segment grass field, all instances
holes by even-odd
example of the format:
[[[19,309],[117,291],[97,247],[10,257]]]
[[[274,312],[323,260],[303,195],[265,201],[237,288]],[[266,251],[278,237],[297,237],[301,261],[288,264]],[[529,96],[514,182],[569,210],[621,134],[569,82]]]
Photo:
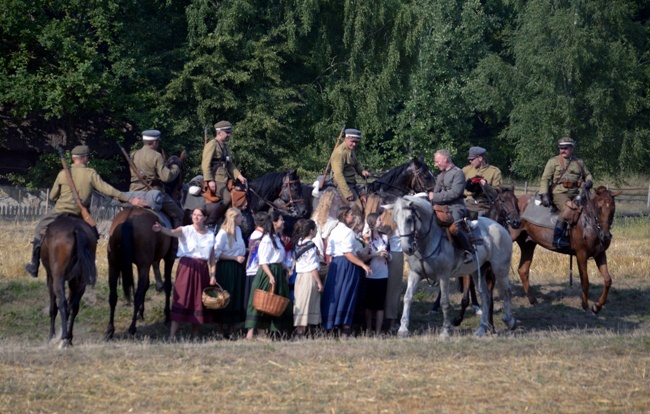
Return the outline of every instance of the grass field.
[[[210,325],[202,327],[203,342],[166,343],[162,309],[164,297],[152,288],[147,296],[145,321],[140,323],[134,340],[125,336],[132,310],[120,298],[116,320],[117,338],[109,344],[102,339],[108,321],[106,243],[103,239],[98,249],[99,278],[95,290],[85,301],[75,324],[75,347],[63,351],[47,343],[49,316],[43,312],[49,301],[44,277],[34,280],[22,272],[29,255],[32,224],[4,224],[0,232],[0,412],[372,412],[573,412],[647,412],[650,402],[650,218],[616,219],[608,257],[614,285],[602,313],[588,316],[580,308],[580,288],[576,265],[573,286],[568,281],[568,258],[538,249],[531,272],[531,284],[541,304],[529,306],[515,270],[519,255],[516,247],[511,278],[514,293],[513,310],[519,326],[515,332],[505,332],[497,309],[495,334],[479,340],[471,335],[479,320],[472,313],[447,341],[436,336],[443,316],[428,314],[435,292],[424,282],[420,284],[412,312],[412,337],[404,340],[360,337],[345,341],[323,338],[301,342],[216,341]],[[601,279],[591,259],[589,265],[592,300],[602,291]],[[460,297],[456,293],[451,299],[457,310]]]

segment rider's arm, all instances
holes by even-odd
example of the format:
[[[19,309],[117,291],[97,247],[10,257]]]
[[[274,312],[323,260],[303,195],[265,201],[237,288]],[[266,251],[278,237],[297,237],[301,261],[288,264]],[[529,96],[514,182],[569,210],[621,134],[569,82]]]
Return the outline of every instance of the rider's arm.
[[[216,140],[210,140],[204,147],[202,158],[202,165],[201,163],[202,173],[205,181],[214,181],[213,171],[211,166],[216,144]]]

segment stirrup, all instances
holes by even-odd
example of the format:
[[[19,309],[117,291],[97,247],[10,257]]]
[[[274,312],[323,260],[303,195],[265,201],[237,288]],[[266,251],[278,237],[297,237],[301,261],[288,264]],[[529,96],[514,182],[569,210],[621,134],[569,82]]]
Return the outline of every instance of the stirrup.
[[[474,256],[470,251],[466,250],[464,250],[463,255],[463,260],[464,264],[468,264],[474,261]]]

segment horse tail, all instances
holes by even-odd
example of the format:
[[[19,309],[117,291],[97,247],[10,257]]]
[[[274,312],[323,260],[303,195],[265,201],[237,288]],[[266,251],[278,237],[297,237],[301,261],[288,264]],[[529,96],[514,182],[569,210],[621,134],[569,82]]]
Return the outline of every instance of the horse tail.
[[[92,253],[87,233],[82,228],[76,228],[75,233],[77,253],[77,262],[75,266],[76,270],[81,272],[86,285],[93,286],[95,285],[97,278],[97,272],[95,263],[95,259]]]
[[[129,220],[127,220],[122,224],[121,233],[122,244],[121,249],[121,266],[122,282],[125,298],[130,299],[134,283],[133,272],[133,259],[132,255],[133,243],[133,223]]]

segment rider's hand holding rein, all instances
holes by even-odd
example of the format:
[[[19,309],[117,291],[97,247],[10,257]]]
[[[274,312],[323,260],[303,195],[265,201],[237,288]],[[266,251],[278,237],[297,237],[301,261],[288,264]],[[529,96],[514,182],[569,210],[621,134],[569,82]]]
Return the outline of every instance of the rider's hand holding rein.
[[[139,197],[129,198],[128,203],[129,203],[137,207],[141,207],[144,208],[148,206],[148,202],[147,201]]]

